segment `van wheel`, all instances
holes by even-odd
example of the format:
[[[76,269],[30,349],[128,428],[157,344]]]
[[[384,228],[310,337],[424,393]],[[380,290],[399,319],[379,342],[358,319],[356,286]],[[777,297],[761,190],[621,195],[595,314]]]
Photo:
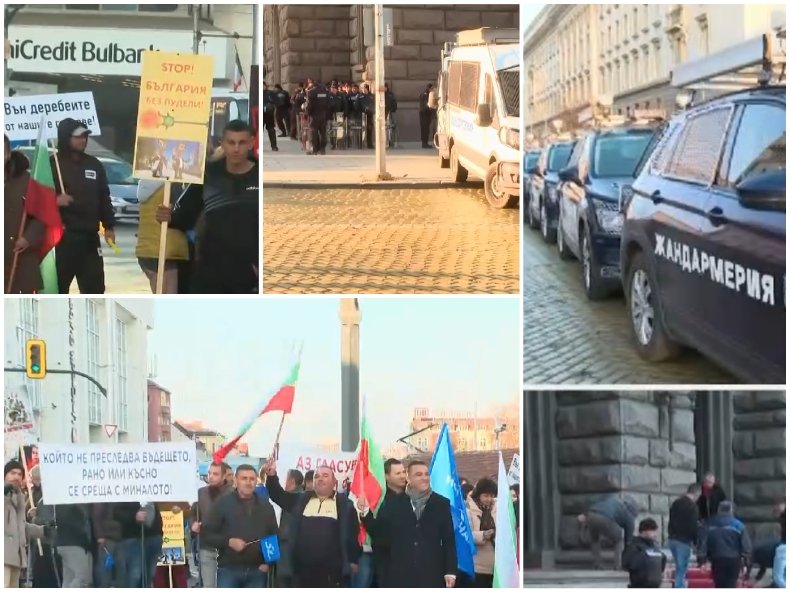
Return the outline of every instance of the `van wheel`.
[[[641,251],[634,255],[628,267],[625,294],[628,313],[631,321],[630,325],[632,337],[640,357],[649,361],[658,362],[669,360],[678,356],[681,351],[680,345],[669,337],[664,322],[655,281],[647,266],[645,256]]]
[[[458,155],[455,146],[450,147],[450,165],[453,182],[458,183],[465,183],[468,177],[468,171],[462,166],[458,160]]]
[[[518,195],[511,195],[503,191],[500,186],[498,175],[498,167],[496,162],[489,165],[484,182],[485,194],[487,200],[491,206],[497,209],[509,208],[515,206],[518,202]]]

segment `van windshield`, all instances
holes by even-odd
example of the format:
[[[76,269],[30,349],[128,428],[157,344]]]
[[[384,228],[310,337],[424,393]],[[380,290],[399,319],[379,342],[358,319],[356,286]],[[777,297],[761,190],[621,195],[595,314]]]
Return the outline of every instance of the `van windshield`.
[[[496,71],[501,85],[505,111],[507,116],[520,117],[520,70],[517,66]]]
[[[640,131],[632,130],[626,133],[610,134],[600,136],[595,142],[592,161],[592,176],[597,178],[606,177],[630,177],[634,176],[637,166],[641,160],[644,153],[653,136],[653,132],[648,130]]]
[[[571,145],[567,144],[561,144],[552,148],[549,155],[547,167],[548,171],[555,172],[565,167],[571,155]]]

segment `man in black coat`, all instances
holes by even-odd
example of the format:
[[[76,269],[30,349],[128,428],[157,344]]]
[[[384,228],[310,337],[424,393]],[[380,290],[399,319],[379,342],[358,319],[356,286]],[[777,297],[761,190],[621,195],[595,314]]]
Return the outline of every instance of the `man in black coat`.
[[[337,481],[333,471],[327,466],[316,468],[314,475],[314,490],[301,492],[286,492],[278,480],[275,460],[271,460],[266,466],[266,487],[273,502],[291,515],[291,530],[288,534],[295,587],[304,588],[350,587],[352,575],[357,572],[361,548],[358,542],[359,524],[353,505],[346,495],[337,492]]]
[[[357,503],[364,524],[375,544],[383,545],[388,549],[387,566],[385,572],[386,581],[378,583],[381,587],[394,588],[435,588],[454,587],[457,579],[457,561],[453,523],[449,500],[431,491],[428,466],[422,461],[412,461],[407,468],[408,485],[405,493],[387,497],[375,517],[370,511],[364,496],[360,496]]]
[[[727,499],[726,493],[718,483],[714,472],[707,472],[704,477],[701,486],[702,491],[697,503],[699,510],[699,518],[705,523],[717,515],[719,504]]]

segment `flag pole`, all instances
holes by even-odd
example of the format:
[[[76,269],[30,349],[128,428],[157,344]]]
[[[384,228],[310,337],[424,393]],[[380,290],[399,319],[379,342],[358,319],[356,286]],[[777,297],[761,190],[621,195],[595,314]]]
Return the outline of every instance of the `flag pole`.
[[[156,294],[163,294],[164,271],[166,251],[166,246],[169,222],[162,222],[161,224],[156,283]],[[171,181],[167,179],[164,186],[164,192],[163,207],[169,207],[171,199]]]
[[[12,266],[9,276],[9,280],[6,289],[6,294],[11,294],[11,291],[15,277],[15,274],[17,270],[20,252],[14,250]],[[23,209],[19,230],[17,234],[17,239],[21,237],[24,231],[24,228],[26,224],[27,215],[27,211]]]
[[[279,449],[280,445],[279,442],[286,414],[283,410],[273,448],[272,456],[275,461],[279,460]]]
[[[20,454],[22,461],[23,466],[25,471],[26,477],[30,478],[28,471],[28,467],[26,455],[24,450],[24,446],[22,443],[20,446]],[[35,503],[33,498],[32,489],[29,484],[32,484],[32,478],[28,485],[27,490],[29,501],[31,509],[35,509]],[[40,556],[43,557],[43,549],[42,545],[41,540],[37,538],[36,540],[39,553]]]

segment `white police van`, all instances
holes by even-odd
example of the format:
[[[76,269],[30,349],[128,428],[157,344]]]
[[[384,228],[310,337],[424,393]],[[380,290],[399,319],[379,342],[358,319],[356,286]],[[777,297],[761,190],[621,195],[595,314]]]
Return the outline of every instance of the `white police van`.
[[[485,181],[485,192],[488,202],[495,208],[512,207],[518,205],[520,193],[521,161],[520,138],[520,62],[519,35],[517,29],[484,28],[458,32],[455,43],[446,43],[442,53],[442,69],[439,79],[439,102],[435,143],[439,149],[442,168],[451,167],[454,182],[464,183],[470,174]]]

